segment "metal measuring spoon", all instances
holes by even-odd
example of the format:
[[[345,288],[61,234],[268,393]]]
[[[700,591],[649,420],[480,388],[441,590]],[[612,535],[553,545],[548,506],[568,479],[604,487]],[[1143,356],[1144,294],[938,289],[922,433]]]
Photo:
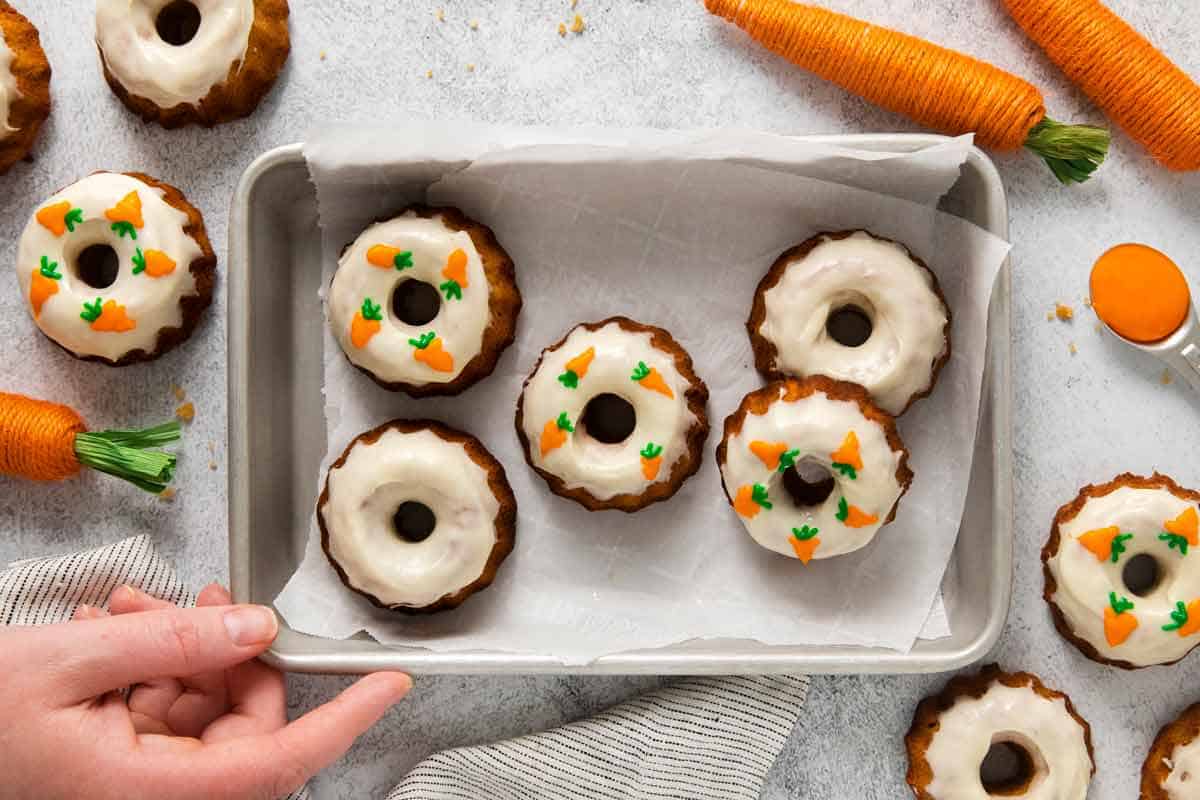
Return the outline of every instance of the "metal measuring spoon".
[[[1130,347],[1154,356],[1182,377],[1200,393],[1200,327],[1185,276],[1173,261],[1163,253],[1142,244],[1123,244],[1110,249],[1098,259],[1092,270],[1090,282],[1091,301],[1093,309],[1111,333]]]

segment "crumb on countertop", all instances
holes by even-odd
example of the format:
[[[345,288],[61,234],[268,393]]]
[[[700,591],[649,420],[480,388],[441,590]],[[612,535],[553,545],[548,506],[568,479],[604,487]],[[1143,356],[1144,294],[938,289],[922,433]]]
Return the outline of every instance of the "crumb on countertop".
[[[558,33],[560,37],[565,37],[567,30],[566,24],[562,22],[559,22],[558,27]]]
[[[193,421],[195,416],[195,408],[193,403],[188,402],[181,405],[177,408],[175,413],[178,418],[183,421],[189,423]]]
[[[172,502],[174,499],[177,493],[176,489],[172,487],[167,487],[158,494],[159,499],[166,502]]]
[[[573,10],[577,8],[578,4],[578,0],[571,0],[571,3],[570,8]]]
[[[1171,385],[1173,378],[1169,368],[1164,368],[1163,372],[1161,376],[1160,381],[1162,385]]]
[[[1089,297],[1085,297],[1082,302],[1085,307],[1091,309],[1092,307],[1092,303]]]
[[[324,62],[327,58],[327,51],[323,50],[321,50],[319,54],[319,59]]]
[[[570,27],[570,31],[577,34],[582,32],[585,28],[584,20],[580,14],[575,14],[574,18]]]
[[[172,384],[172,391],[177,401],[182,402],[186,398],[186,394],[183,388],[177,384]]]
[[[1072,356],[1076,355],[1078,351],[1076,346],[1074,342],[1068,342],[1068,350]]]
[[[433,73],[432,69],[428,69],[425,74],[426,79],[430,79],[433,77]]]
[[[468,72],[474,72],[476,68],[476,66],[473,62],[468,64],[467,63],[466,68]]]
[[[1048,311],[1046,315],[1046,320],[1049,321],[1054,321],[1055,317],[1055,316],[1054,312],[1050,311]]]
[[[1054,313],[1059,320],[1068,321],[1074,318],[1074,311],[1072,307],[1060,303],[1056,303]]]
[[[1103,333],[1104,329],[1104,327],[1103,323],[1099,322],[1097,322],[1095,326],[1095,330],[1099,333]]]
[[[214,460],[210,460],[208,467],[210,471],[215,471],[219,468],[217,464]]]
[[[473,19],[468,23],[471,30],[479,30],[479,22],[477,19]]]
[[[445,14],[444,9],[439,8],[435,13],[436,19],[440,22],[445,22]]]

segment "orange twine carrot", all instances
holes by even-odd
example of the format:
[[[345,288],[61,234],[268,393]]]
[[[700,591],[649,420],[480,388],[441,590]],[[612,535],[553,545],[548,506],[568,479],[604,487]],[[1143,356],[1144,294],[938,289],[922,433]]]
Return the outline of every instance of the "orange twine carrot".
[[[142,430],[88,432],[83,419],[67,406],[0,391],[0,474],[42,481],[63,480],[76,474],[85,466],[119,477],[151,492],[161,492],[172,480],[176,459],[174,454],[147,449],[179,439],[180,433],[178,421]]]
[[[1097,0],[1003,0],[1011,16],[1081,90],[1134,139],[1143,145],[1158,162],[1173,170],[1200,170],[1200,86],[1133,28]]]
[[[786,0],[704,0],[708,11],[736,24],[764,46],[798,65],[880,106],[905,115],[927,127],[954,135],[975,132],[980,145],[1005,152],[1026,146],[1043,156],[1063,182],[1084,180],[1102,160],[1107,149],[1108,132],[1088,126],[1065,126],[1047,118],[1040,90],[1023,79],[974,58],[909,35],[828,10]]]
[[[62,480],[72,476],[80,470],[81,465],[76,457],[74,448],[76,435],[86,431],[86,425],[76,412],[66,406],[12,394],[0,393],[0,473],[44,481]]]

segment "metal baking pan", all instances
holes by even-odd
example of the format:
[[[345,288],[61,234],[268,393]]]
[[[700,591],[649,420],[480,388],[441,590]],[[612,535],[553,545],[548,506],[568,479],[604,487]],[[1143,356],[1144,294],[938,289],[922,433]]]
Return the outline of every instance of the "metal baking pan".
[[[229,238],[228,304],[229,525],[231,585],[237,601],[269,604],[299,564],[304,553],[326,439],[322,393],[322,309],[318,295],[321,273],[316,197],[299,144],[274,149],[257,159],[242,176],[233,200]],[[605,656],[586,666],[566,667],[551,655],[492,652],[437,653],[417,648],[387,648],[365,637],[334,641],[297,633],[284,625],[264,660],[279,668],[297,672],[358,673],[387,668],[429,673],[593,673],[718,674],[749,673],[915,673],[953,670],[984,657],[1001,634],[1010,601],[1012,552],[1011,323],[1011,270],[1007,262],[999,273],[990,304],[988,355],[976,452],[965,513],[943,586],[952,637],[933,641],[920,640],[909,653],[850,646],[769,646],[747,640],[708,640]],[[941,207],[1007,239],[1008,219],[1005,191],[994,165],[982,151],[972,148],[957,182]],[[920,148],[942,140],[934,135],[884,134],[812,138],[859,148],[898,151]],[[269,306],[271,314],[252,313]]]

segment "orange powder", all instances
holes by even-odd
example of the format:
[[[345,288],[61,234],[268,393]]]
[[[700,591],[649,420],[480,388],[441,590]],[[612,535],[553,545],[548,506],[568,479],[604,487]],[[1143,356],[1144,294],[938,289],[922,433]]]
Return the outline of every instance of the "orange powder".
[[[1092,270],[1090,280],[1091,303],[1096,313],[1115,332],[1127,339],[1142,343],[1156,342],[1172,334],[1186,319],[1190,309],[1190,292],[1185,278],[1177,266],[1165,254],[1145,245],[1129,243],[1115,246],[1099,257]]]

